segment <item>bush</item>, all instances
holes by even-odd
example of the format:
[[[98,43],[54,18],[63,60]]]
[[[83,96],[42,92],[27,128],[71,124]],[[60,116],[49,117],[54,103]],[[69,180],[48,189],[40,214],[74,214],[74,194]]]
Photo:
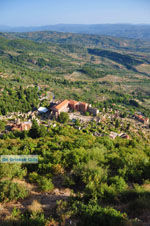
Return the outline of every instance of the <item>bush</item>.
[[[67,187],[71,188],[75,186],[75,182],[71,175],[67,176],[64,176],[64,180],[63,185]]]
[[[46,177],[38,175],[36,172],[32,172],[31,174],[30,172],[29,179],[30,181],[34,183],[37,183],[39,187],[42,191],[52,191],[54,187],[54,186],[51,179],[50,178],[46,178]]]
[[[1,181],[0,184],[0,201],[5,201],[5,202],[13,200],[23,199],[28,196],[28,192],[24,186],[18,184],[8,180],[4,180],[6,181]]]
[[[64,174],[64,170],[63,167],[59,164],[55,164],[53,165],[52,166],[52,170],[54,175],[57,175]]]
[[[118,176],[114,176],[116,177],[111,177],[109,180],[109,181],[111,184],[111,186],[115,188],[116,192],[120,193],[121,192],[127,189],[128,186],[123,178]]]
[[[118,211],[114,209],[109,207],[103,208],[97,204],[90,204],[86,205],[82,203],[77,201],[78,202],[74,202],[73,207],[75,214],[78,214],[76,215],[80,216],[78,225],[95,226],[115,226],[120,225],[118,226],[124,225],[127,220],[127,217],[125,213],[121,213]]]
[[[39,186],[42,191],[48,191],[46,192],[51,191],[52,191],[54,187],[53,183],[52,183],[51,179],[50,179],[40,176],[38,180],[37,181]]]
[[[85,112],[85,115],[88,116],[91,114],[89,112]]]
[[[6,123],[4,121],[0,120],[0,131],[3,131],[5,129]]]
[[[36,120],[33,120],[32,122],[32,126],[29,132],[29,136],[34,139],[34,138],[38,138],[38,136],[39,138],[40,128]]]
[[[15,177],[19,177],[17,178],[21,179],[25,176],[26,176],[27,171],[25,170],[27,169],[22,169],[20,164],[10,164],[4,163],[6,164],[0,164],[0,179],[4,177],[10,178],[11,179]]]
[[[19,209],[15,207],[14,207],[12,211],[11,216],[13,218],[19,218],[21,214],[21,213],[20,209]]]
[[[59,122],[64,123],[68,122],[69,118],[69,116],[67,112],[61,112],[58,118]]]
[[[37,172],[33,172],[29,174],[29,181],[33,183],[35,183],[37,181],[39,174],[38,176]]]

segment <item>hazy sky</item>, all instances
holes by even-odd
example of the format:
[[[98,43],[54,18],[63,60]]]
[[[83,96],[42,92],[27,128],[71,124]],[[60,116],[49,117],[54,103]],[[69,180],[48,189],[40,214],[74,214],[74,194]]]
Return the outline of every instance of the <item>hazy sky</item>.
[[[150,24],[150,0],[0,0],[0,25],[19,26],[36,26],[54,24],[60,23],[77,24],[89,24],[112,23],[143,23]]]

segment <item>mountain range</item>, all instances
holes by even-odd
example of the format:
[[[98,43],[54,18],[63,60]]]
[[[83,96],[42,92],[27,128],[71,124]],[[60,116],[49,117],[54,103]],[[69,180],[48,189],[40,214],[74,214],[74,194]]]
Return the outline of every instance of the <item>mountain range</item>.
[[[14,27],[4,26],[0,26],[0,31],[3,32],[24,32],[43,31],[48,31],[67,32],[76,33],[87,34],[106,35],[117,37],[132,38],[146,40],[150,40],[150,25],[148,24],[99,24],[90,24],[92,25],[86,24],[57,24],[55,25],[40,26],[22,27]]]

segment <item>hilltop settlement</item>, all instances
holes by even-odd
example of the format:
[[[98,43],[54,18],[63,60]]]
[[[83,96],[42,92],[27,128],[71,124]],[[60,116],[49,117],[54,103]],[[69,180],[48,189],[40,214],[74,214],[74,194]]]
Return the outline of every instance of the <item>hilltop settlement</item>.
[[[126,139],[130,139],[130,135],[127,133],[131,133],[132,130],[137,132],[141,130],[143,131],[149,131],[149,118],[144,116],[141,112],[136,112],[138,113],[133,114],[129,112],[127,116],[124,118],[122,111],[117,109],[115,103],[112,105],[114,109],[111,108],[106,110],[100,111],[98,108],[94,107],[89,103],[74,100],[70,100],[66,99],[61,101],[59,100],[55,101],[54,99],[49,102],[49,105],[46,107],[40,106],[32,111],[26,113],[18,112],[14,112],[4,116],[0,116],[0,120],[6,120],[7,122],[4,130],[1,134],[2,137],[4,133],[9,133],[9,131],[29,131],[32,127],[32,121],[36,120],[40,126],[40,124],[44,125],[47,129],[51,125],[56,126],[57,122],[59,122],[59,118],[62,113],[68,114],[68,125],[73,126],[79,130],[84,130],[90,126],[88,125],[93,125],[93,136],[108,136],[112,139],[119,137]],[[41,102],[46,98],[41,95],[39,98]],[[132,128],[129,132],[129,130],[132,126]],[[50,93],[47,94],[50,95]]]

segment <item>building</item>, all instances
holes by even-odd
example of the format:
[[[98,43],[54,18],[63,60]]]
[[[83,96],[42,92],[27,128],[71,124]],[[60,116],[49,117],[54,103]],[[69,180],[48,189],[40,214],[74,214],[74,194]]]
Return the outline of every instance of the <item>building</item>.
[[[14,123],[11,128],[12,131],[25,131],[26,129],[26,131],[31,129],[32,123],[33,122],[28,121],[26,122],[18,123]]]
[[[74,111],[78,111],[79,109],[79,102],[78,101],[70,100],[69,103],[69,108]]]
[[[118,135],[119,137],[119,134],[115,132],[111,131],[110,136],[109,134],[110,138],[115,139]]]
[[[69,100],[65,100],[63,101],[57,105],[52,107],[51,109],[54,116],[55,115],[57,118],[58,116],[61,112],[68,112],[69,110],[69,105],[68,107],[69,103]]]
[[[128,135],[124,133],[119,134],[115,132],[111,131],[110,136],[109,134],[110,138],[115,139],[116,137],[120,137],[126,139],[130,139],[129,135]]]
[[[146,117],[145,119],[145,123],[148,124],[149,122],[149,118]]]
[[[120,135],[120,137],[126,139],[130,139],[129,135],[124,133]]]
[[[92,108],[88,103],[75,101],[76,100],[65,100],[60,103],[54,106],[50,107],[51,110],[53,115],[55,115],[57,118],[58,116],[61,112],[75,111],[79,111],[83,113],[87,112],[87,111],[96,116],[99,112],[100,111],[96,108]]]
[[[49,110],[45,107],[40,107],[39,106],[38,111],[40,114],[47,113],[48,111]]]
[[[149,118],[146,117],[145,119],[140,113],[140,115],[138,114],[133,115],[136,117],[134,118],[141,122],[145,124],[148,124],[149,122]]]
[[[86,112],[88,108],[88,104],[84,102],[80,102],[79,105],[79,111],[83,112],[84,114]]]

